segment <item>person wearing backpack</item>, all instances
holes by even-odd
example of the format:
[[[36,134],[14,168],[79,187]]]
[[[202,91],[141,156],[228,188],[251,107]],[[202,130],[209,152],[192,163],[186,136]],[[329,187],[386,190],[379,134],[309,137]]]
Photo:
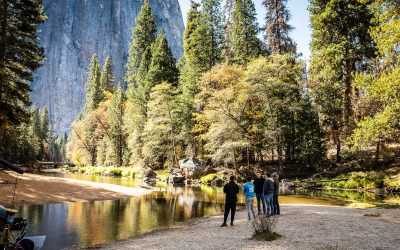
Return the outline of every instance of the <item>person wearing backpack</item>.
[[[255,195],[254,191],[255,189],[254,185],[251,180],[253,179],[251,177],[247,177],[247,183],[244,185],[243,190],[245,194],[246,200],[246,208],[248,216],[248,220],[250,221],[251,220],[251,216],[250,211],[252,212],[253,216],[253,218],[255,218],[255,214],[253,206],[253,203]]]
[[[267,177],[264,182],[263,191],[264,189],[264,195],[266,203],[267,209],[267,215],[271,215],[274,214],[273,200],[274,190],[274,181],[271,177],[271,173],[267,173],[266,176]]]

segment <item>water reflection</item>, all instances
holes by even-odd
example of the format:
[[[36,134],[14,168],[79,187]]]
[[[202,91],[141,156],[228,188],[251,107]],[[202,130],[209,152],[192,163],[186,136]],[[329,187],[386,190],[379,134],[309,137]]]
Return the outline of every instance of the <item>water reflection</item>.
[[[167,226],[172,223],[185,221],[191,218],[202,217],[206,215],[213,215],[220,214],[223,210],[223,204],[209,195],[200,191],[182,187],[183,188],[175,188],[170,192],[160,192],[138,198],[132,198],[110,201],[97,201],[42,205],[40,206],[20,206],[17,208],[22,216],[29,218],[30,222],[30,234],[35,235],[47,235],[47,239],[45,245],[45,249],[58,249],[73,246],[89,246],[126,238],[149,232],[159,228]]]

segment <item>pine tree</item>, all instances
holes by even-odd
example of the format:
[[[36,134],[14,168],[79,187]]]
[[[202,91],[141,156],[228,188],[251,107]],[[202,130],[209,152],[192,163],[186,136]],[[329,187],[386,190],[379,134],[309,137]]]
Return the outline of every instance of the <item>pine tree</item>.
[[[106,91],[112,92],[114,89],[114,76],[112,72],[112,61],[110,57],[107,57],[107,58],[103,66],[103,68],[101,72],[100,81],[100,87],[102,94]]]
[[[207,48],[210,54],[210,68],[216,64],[220,62],[221,58],[222,40],[222,36],[223,24],[221,8],[221,0],[201,0],[202,8],[202,13],[204,17],[204,23],[207,28],[207,35],[202,38],[208,41],[204,44],[209,44],[209,48]]]
[[[44,59],[43,49],[39,45],[37,25],[44,22],[46,18],[44,11],[42,0],[29,0],[25,1],[9,0],[7,1],[1,1],[0,8],[0,133],[6,133],[4,131],[29,120],[29,113],[25,106],[30,106],[29,96],[30,88],[29,83],[33,78],[33,74],[36,69],[40,67]]]
[[[176,61],[168,44],[164,31],[161,31],[153,45],[151,50],[152,58],[146,78],[147,85],[151,88],[156,85],[164,81],[166,81],[176,86],[178,79],[179,73],[176,66]]]
[[[97,59],[97,55],[95,53],[92,57],[90,66],[89,68],[87,81],[86,86],[86,97],[85,112],[88,113],[96,109],[103,98],[103,94],[101,93],[100,74],[100,67]]]
[[[42,140],[46,140],[48,135],[48,133],[50,129],[50,124],[48,108],[46,107],[40,111],[40,136]]]
[[[336,145],[336,158],[337,162],[341,161],[341,144],[343,132],[349,133],[354,122],[353,105],[353,99],[357,94],[357,90],[353,87],[354,74],[365,69],[365,64],[374,54],[375,48],[368,30],[374,25],[371,23],[372,15],[367,4],[364,4],[357,0],[310,0],[311,26],[313,31],[312,36],[311,48],[312,54],[310,72],[310,89],[317,106],[326,130],[334,140]]]
[[[175,95],[175,90],[172,84],[162,82],[153,88],[150,95],[150,100],[148,104],[148,119],[145,126],[144,133],[144,139],[143,154],[146,159],[148,165],[157,164],[164,165],[168,159],[171,162],[172,166],[176,166],[178,158],[176,150],[176,129],[177,117]]]
[[[259,28],[256,19],[256,12],[254,4],[251,0],[236,0],[235,10],[233,14],[233,21],[232,26],[230,29],[230,41],[227,43],[231,44],[231,47],[226,49],[226,56],[229,62],[231,62],[243,65],[247,64],[251,59],[257,57],[261,52],[261,43],[258,37]]]
[[[44,22],[46,18],[44,11],[42,0],[28,0],[24,1],[10,0],[0,2],[0,158],[18,161],[31,160],[28,156],[27,152],[29,145],[25,140],[30,120],[30,111],[28,107],[30,104],[29,95],[31,90],[30,86],[35,70],[39,68],[44,60],[44,54],[42,49],[39,44],[37,25]],[[21,149],[21,153],[15,151],[19,148]]]
[[[122,163],[123,154],[123,150],[125,147],[125,137],[123,127],[124,102],[124,95],[123,91],[122,86],[118,85],[115,89],[108,112],[109,127],[108,132],[114,153],[115,157],[115,166],[121,166],[123,162]]]
[[[153,16],[151,8],[149,4],[149,0],[145,0],[138,15],[135,20],[136,26],[132,30],[132,41],[130,45],[128,62],[126,66],[126,71],[125,80],[128,84],[129,87],[133,87],[136,83],[136,75],[142,61],[143,55],[147,49],[151,47],[152,43],[155,41],[157,28],[154,16]]]
[[[194,98],[198,90],[197,83],[202,73],[208,70],[212,62],[209,60],[211,57],[203,38],[207,37],[207,26],[203,20],[204,18],[199,9],[200,5],[198,3],[192,2],[191,7],[187,15],[187,23],[184,35],[184,55],[180,62],[180,69],[179,88],[181,93],[179,96],[179,113],[181,133],[181,137],[185,144],[191,152],[189,153],[192,155],[196,155],[196,149],[194,137],[192,130],[194,125],[193,120],[193,113],[195,113]]]
[[[286,6],[287,4],[287,0],[264,0],[263,4],[267,10],[266,19],[266,35],[265,33],[267,47],[270,53],[276,53],[280,54],[289,53],[296,53],[296,45],[294,41],[290,38],[289,34],[294,28],[288,23],[290,18],[290,13]]]
[[[225,2],[222,11],[223,21],[222,42],[222,52],[221,50],[223,60],[227,60],[230,56],[230,48],[232,47],[231,40],[230,35],[231,37],[231,29],[233,22],[233,14],[235,10],[236,0],[225,0]]]

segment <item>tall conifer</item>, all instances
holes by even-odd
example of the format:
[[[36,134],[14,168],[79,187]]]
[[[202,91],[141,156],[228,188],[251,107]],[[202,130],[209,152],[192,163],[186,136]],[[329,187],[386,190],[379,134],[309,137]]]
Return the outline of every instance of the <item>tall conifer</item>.
[[[276,53],[280,54],[289,53],[296,53],[296,45],[294,41],[290,38],[289,34],[293,27],[288,23],[290,18],[290,13],[286,6],[287,4],[287,0],[264,0],[263,3],[267,11],[266,16],[266,30],[265,35],[267,47],[270,53]]]
[[[209,46],[208,50],[210,54],[210,68],[219,62],[221,58],[222,40],[222,36],[223,24],[221,8],[221,0],[201,0],[202,7],[202,11],[207,29],[207,35],[203,39],[209,40],[204,44],[208,44]]]
[[[151,50],[152,58],[146,78],[147,84],[152,87],[164,81],[168,82],[175,85],[177,84],[178,78],[179,73],[176,66],[176,61],[168,44],[164,31],[161,31],[153,45]]]
[[[128,62],[126,66],[126,71],[125,80],[128,84],[129,87],[133,87],[136,83],[136,75],[141,63],[144,52],[148,49],[155,40],[157,28],[154,16],[153,16],[151,8],[149,4],[149,0],[145,0],[138,15],[135,20],[136,26],[132,30],[132,41],[130,45]]]
[[[226,49],[227,50],[226,54],[228,61],[239,64],[244,65],[248,62],[253,58],[257,57],[261,52],[261,43],[258,37],[257,37],[259,30],[258,24],[256,18],[256,12],[254,4],[252,0],[236,0],[235,10],[233,14],[233,22],[230,31],[229,43],[231,47]]]
[[[372,15],[368,5],[357,0],[311,0],[310,4],[312,36],[311,48],[312,54],[310,72],[310,88],[319,110],[323,122],[325,127],[335,142],[337,149],[337,161],[342,160],[340,155],[342,136],[343,132],[350,132],[353,121],[353,99],[357,91],[353,85],[353,77],[356,72],[363,70],[368,59],[374,55],[374,46],[368,30],[374,25],[371,23]]]
[[[104,91],[107,91],[112,92],[114,89],[115,85],[114,80],[114,76],[112,72],[112,61],[110,57],[107,57],[107,58],[103,66],[103,68],[101,72],[100,83],[102,93],[102,95]]]
[[[98,104],[102,101],[103,97],[101,90],[100,77],[101,71],[100,73],[100,68],[96,53],[92,57],[90,66],[89,68],[87,81],[86,86],[86,97],[85,112],[88,113],[94,110],[98,107]]]

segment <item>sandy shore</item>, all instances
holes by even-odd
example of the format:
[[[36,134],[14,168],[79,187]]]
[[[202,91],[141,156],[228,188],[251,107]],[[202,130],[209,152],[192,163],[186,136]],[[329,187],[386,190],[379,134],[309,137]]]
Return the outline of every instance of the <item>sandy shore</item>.
[[[148,234],[138,238],[101,246],[104,249],[400,249],[400,209],[369,209],[363,210],[344,207],[313,206],[307,205],[284,205],[275,231],[282,235],[281,239],[271,242],[263,242],[251,240],[252,232],[251,225],[246,218],[246,214],[242,211],[238,213],[236,222],[234,227],[219,228],[222,222],[222,216],[218,216],[204,219],[195,220],[187,224],[182,225],[177,228],[164,230]]]
[[[18,183],[15,198],[15,204],[41,204],[65,202],[71,202],[93,200],[107,200],[118,199],[129,196],[139,196],[151,193],[153,191],[142,188],[133,188],[116,185],[86,181],[55,177],[46,176],[31,174],[25,174],[21,175],[18,175]],[[11,205],[14,188],[14,185],[9,183],[15,183],[16,174],[8,172],[0,172],[0,204],[7,206]]]

